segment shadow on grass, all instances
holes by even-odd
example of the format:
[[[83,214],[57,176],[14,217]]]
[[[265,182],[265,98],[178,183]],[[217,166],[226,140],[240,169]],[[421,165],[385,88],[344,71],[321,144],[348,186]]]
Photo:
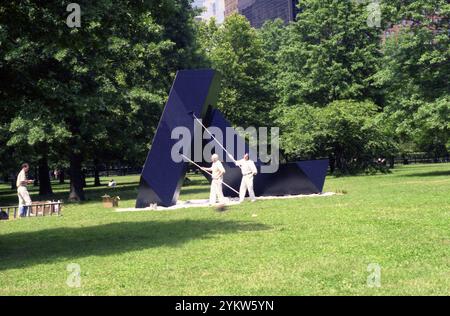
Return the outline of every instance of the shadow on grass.
[[[22,232],[7,234],[0,237],[1,262],[0,271],[15,268],[22,268],[28,266],[61,260],[69,260],[89,256],[104,256],[138,250],[164,246],[175,247],[194,239],[203,239],[212,238],[217,234],[228,234],[241,232],[258,231],[272,229],[266,225],[257,223],[217,220],[179,220],[167,222],[152,221],[138,222],[122,222],[96,226],[73,228],[60,228],[50,229],[33,232]]]
[[[205,194],[205,198],[208,198],[209,196],[210,189],[209,186],[205,186],[203,187],[199,187],[195,188],[191,187],[183,187],[181,191],[182,196],[183,195],[190,194],[204,193]]]
[[[183,185],[183,186],[200,185],[207,185],[208,183],[207,179],[203,177],[201,178],[186,177],[184,182]]]
[[[434,171],[418,173],[413,173],[405,175],[403,176],[412,177],[423,177],[442,176],[450,176],[450,170],[441,170],[439,171]]]

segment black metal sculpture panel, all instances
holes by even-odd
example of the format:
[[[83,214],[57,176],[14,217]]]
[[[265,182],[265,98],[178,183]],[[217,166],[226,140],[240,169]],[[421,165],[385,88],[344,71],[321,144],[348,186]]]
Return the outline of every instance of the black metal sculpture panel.
[[[154,203],[163,206],[170,206],[176,204],[189,163],[185,161],[174,161],[173,156],[173,148],[178,139],[172,139],[173,129],[182,127],[190,132],[191,138],[187,141],[193,148],[196,123],[197,119],[201,119],[206,127],[214,127],[223,131],[225,147],[236,156],[238,146],[243,146],[246,151],[251,150],[245,140],[236,133],[233,137],[232,145],[230,145],[230,139],[226,139],[226,130],[231,128],[230,124],[214,106],[217,102],[220,86],[219,75],[213,70],[208,69],[204,70],[184,70],[178,72],[172,87],[142,172],[136,206],[138,208],[144,208]],[[253,179],[256,196],[272,196],[319,193],[322,191],[328,166],[328,160],[301,161],[285,164],[280,164],[276,172],[270,173],[261,172],[263,165],[265,165],[259,159],[255,162],[260,173]],[[236,190],[240,187],[241,175],[240,169],[231,161],[224,164],[226,171],[224,181]],[[225,196],[233,197],[237,194],[233,190],[224,187]],[[218,151],[220,157],[227,157],[226,153]],[[203,160],[198,163],[205,166],[208,162]],[[206,144],[203,140],[202,147]]]

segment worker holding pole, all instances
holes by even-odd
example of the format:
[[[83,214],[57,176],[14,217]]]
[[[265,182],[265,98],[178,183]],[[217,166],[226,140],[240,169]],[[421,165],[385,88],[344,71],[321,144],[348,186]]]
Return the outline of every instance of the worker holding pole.
[[[218,208],[221,210],[224,210],[225,203],[224,205],[225,200],[222,189],[222,184],[229,188],[232,191],[239,195],[239,192],[225,182],[223,180],[223,175],[225,171],[222,164],[219,160],[219,158],[216,154],[213,158],[212,156],[213,166],[210,168],[205,168],[201,166],[193,161],[188,157],[181,153],[179,154],[187,161],[193,164],[206,173],[211,176],[212,180],[211,186],[210,203],[211,205],[215,203],[218,197],[220,203]],[[215,165],[219,171],[221,175],[220,177],[222,181],[214,181],[214,178],[217,178],[218,171],[214,177],[213,174],[213,170]],[[214,162],[219,162],[219,164],[214,165]]]
[[[209,201],[211,205],[215,204],[218,198],[220,205],[225,203],[224,195],[222,190],[223,176],[225,174],[225,170],[217,154],[213,154],[211,157],[212,165],[210,168],[202,168],[206,171],[211,172],[212,180],[211,182],[210,197]]]
[[[234,163],[237,166],[241,169],[242,174],[242,178],[239,193],[239,198],[240,202],[244,202],[246,193],[248,190],[250,199],[253,203],[256,199],[253,187],[253,180],[257,173],[257,169],[254,162],[249,158],[249,154],[247,152],[242,159],[237,161],[226,149],[213,135],[203,123],[196,116],[193,112],[189,112],[193,117],[206,131],[211,137],[225,152],[228,156]],[[211,195],[213,192],[213,184],[211,184]],[[223,170],[223,167],[220,161],[217,162],[220,163],[220,166]],[[220,194],[222,191],[220,185]],[[217,159],[218,161],[218,156],[216,155]],[[237,192],[233,188],[233,191]],[[214,162],[213,165],[214,168]]]
[[[239,198],[240,202],[244,202],[247,190],[249,193],[249,197],[252,202],[256,201],[256,199],[253,187],[253,179],[257,173],[257,169],[254,162],[249,158],[249,154],[247,152],[242,159],[235,162],[236,166],[240,167],[242,174],[242,178],[239,193]]]

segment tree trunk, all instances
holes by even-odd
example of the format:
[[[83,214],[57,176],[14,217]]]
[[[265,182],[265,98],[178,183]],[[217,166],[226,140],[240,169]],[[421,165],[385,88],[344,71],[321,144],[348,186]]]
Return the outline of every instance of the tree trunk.
[[[346,158],[342,149],[342,147],[338,146],[336,146],[334,152],[336,161],[335,162],[336,169],[342,174],[347,174],[349,170],[348,169],[348,162]]]
[[[389,162],[390,160],[390,168],[394,168],[395,162],[395,157],[390,157]]]
[[[35,180],[33,184],[35,188],[36,187],[39,186],[39,180],[40,180],[38,175],[39,173],[39,168],[37,167],[35,167],[34,172],[34,180]]]
[[[16,181],[17,179],[15,175],[11,175],[10,180],[11,178],[11,190],[15,190],[17,189],[16,185]]]
[[[96,158],[94,161],[94,186],[96,187],[101,186],[100,176],[99,173],[99,168],[98,161]]]
[[[329,164],[330,170],[330,174],[334,174],[335,170],[335,162],[336,164],[335,157],[332,155],[330,155],[329,158]]]
[[[81,174],[82,176],[82,182],[83,188],[87,187],[86,176],[85,172],[83,169]]]
[[[59,173],[59,184],[64,184],[65,182],[65,173],[63,168],[62,167]]]
[[[81,163],[82,165],[82,159],[80,154],[76,154],[72,153],[70,156],[70,190],[69,201],[84,201],[85,197],[83,187],[83,181]]]
[[[45,155],[40,159],[39,160],[39,173],[38,171],[39,179],[39,195],[48,195],[53,194],[50,178],[48,163],[48,160],[46,155]]]
[[[335,164],[335,168],[341,173],[343,173],[343,161],[340,149],[338,146],[335,146],[334,150]]]

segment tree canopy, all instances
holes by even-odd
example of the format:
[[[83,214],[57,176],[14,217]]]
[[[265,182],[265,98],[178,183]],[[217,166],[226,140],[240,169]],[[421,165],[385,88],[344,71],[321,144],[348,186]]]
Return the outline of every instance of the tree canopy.
[[[450,99],[448,89],[450,71],[449,24],[450,6],[446,0],[384,1],[379,3],[380,25],[368,23],[370,18],[369,1],[299,0],[299,18],[286,25],[282,20],[268,21],[259,29],[252,28],[246,18],[237,14],[227,17],[224,23],[198,21],[191,0],[135,1],[78,1],[81,11],[81,27],[71,27],[66,24],[67,4],[56,0],[45,1],[25,0],[0,3],[0,170],[4,179],[11,179],[21,163],[27,161],[35,165],[41,195],[52,194],[48,173],[52,167],[69,169],[71,184],[71,200],[83,200],[83,168],[92,167],[97,171],[100,165],[117,163],[135,166],[143,164],[176,71],[180,69],[210,67],[222,73],[222,87],[218,107],[235,126],[280,126],[281,150],[286,160],[329,157],[332,171],[347,173],[367,169],[377,157],[393,157],[409,151],[423,151],[436,157],[448,156],[450,127]]]
[[[10,135],[7,145],[15,148],[24,144],[27,151],[33,150],[46,166],[50,149],[60,158],[70,162],[71,198],[75,200],[83,199],[81,164],[88,159],[104,161],[118,159],[135,162],[142,161],[152,136],[173,77],[177,69],[189,67],[194,60],[193,21],[194,12],[188,0],[182,1],[79,1],[82,12],[82,27],[71,28],[65,25],[65,8],[60,1],[15,1],[1,4],[0,14],[1,46],[0,51],[2,80],[1,93],[2,105],[9,109],[6,129]]]

